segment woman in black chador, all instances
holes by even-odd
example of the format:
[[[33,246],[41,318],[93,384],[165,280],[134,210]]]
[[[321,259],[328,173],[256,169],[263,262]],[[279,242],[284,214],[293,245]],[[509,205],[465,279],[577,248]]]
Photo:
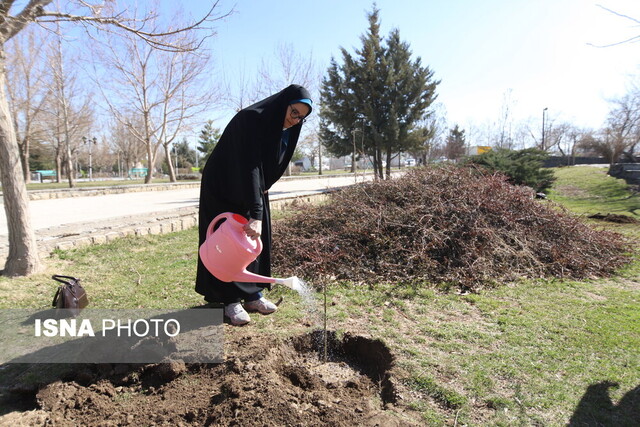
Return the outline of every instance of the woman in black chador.
[[[281,177],[288,165],[295,149],[304,119],[312,110],[310,95],[303,86],[291,85],[283,90],[238,112],[228,124],[205,166],[203,171],[200,196],[199,225],[199,245],[205,241],[208,225],[219,213],[230,212],[242,215],[249,220],[244,229],[250,238],[262,240],[263,246],[262,254],[246,269],[251,272],[270,277],[271,230],[268,189]],[[269,314],[278,308],[263,297],[261,291],[267,284],[223,282],[214,277],[199,259],[195,289],[209,302],[216,302],[225,304],[225,314],[235,326],[248,323],[251,319],[245,310]],[[240,305],[243,299],[246,305]]]

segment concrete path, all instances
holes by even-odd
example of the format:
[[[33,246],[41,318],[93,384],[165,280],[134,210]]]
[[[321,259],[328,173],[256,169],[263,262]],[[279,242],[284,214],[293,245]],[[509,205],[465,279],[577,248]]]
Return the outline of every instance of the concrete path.
[[[129,193],[30,201],[31,220],[32,226],[36,231],[51,227],[75,223],[100,221],[113,218],[198,206],[199,188],[189,188],[176,190],[141,192]],[[325,192],[329,189],[354,184],[354,176],[350,177],[290,179],[282,179],[271,188],[270,195],[271,200],[303,196]],[[4,207],[0,211],[0,242],[7,237],[7,225]],[[4,202],[0,198],[0,205]],[[363,180],[359,175],[358,180]]]
[[[30,201],[31,220],[41,252],[46,255],[56,248],[64,249],[102,242],[125,235],[136,234],[153,234],[184,229],[197,224],[197,210],[199,195],[199,188],[189,188],[163,191],[150,191]],[[332,189],[354,184],[356,180],[351,176],[332,176],[296,178],[283,178],[270,189],[270,199],[274,202],[279,200],[320,194]],[[8,252],[8,237],[7,224],[4,206],[0,206],[0,270],[3,266]],[[357,182],[373,179],[371,175],[366,176],[358,175]]]

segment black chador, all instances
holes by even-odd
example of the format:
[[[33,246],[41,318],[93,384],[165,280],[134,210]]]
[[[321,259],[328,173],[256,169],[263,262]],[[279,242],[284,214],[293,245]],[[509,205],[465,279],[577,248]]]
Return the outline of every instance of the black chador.
[[[261,239],[263,244],[262,254],[246,269],[256,274],[270,276],[271,229],[268,190],[284,173],[295,149],[301,131],[302,121],[283,131],[287,109],[291,103],[310,99],[308,91],[302,86],[292,85],[283,90],[238,112],[230,121],[203,169],[200,195],[199,218],[199,246],[204,242],[209,224],[220,213],[231,212],[262,221]],[[230,304],[262,290],[268,284],[221,282],[208,271],[199,257],[195,290],[208,301]]]

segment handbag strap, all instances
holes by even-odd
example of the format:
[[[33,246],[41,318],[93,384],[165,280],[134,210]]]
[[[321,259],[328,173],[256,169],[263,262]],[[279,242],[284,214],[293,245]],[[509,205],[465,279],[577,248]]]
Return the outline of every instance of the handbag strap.
[[[52,303],[52,307],[56,307],[57,305],[56,303],[62,287],[60,285],[57,290],[54,296]]]
[[[53,279],[59,282],[72,286],[80,281],[76,278],[71,276],[57,275],[53,275],[52,278]],[[69,280],[64,280],[67,279]]]

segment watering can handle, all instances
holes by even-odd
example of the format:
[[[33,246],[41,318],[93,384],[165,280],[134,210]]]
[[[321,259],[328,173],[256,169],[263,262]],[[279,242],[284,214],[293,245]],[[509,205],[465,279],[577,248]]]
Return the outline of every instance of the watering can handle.
[[[207,237],[213,234],[215,227],[222,219],[231,220],[243,226],[245,224],[241,224],[233,218],[235,214],[231,212],[226,212],[221,214],[220,214],[213,219],[210,223],[208,227],[206,235]],[[261,239],[255,239],[257,240],[250,239],[250,241],[254,246],[252,250],[259,254],[263,250],[263,245]],[[242,232],[246,237],[246,233],[243,229]]]
[[[225,212],[215,217],[210,223],[207,230],[206,236],[207,236],[211,235],[214,231],[215,227],[220,221],[220,220],[224,219],[228,220],[232,218],[233,214],[229,212]]]

